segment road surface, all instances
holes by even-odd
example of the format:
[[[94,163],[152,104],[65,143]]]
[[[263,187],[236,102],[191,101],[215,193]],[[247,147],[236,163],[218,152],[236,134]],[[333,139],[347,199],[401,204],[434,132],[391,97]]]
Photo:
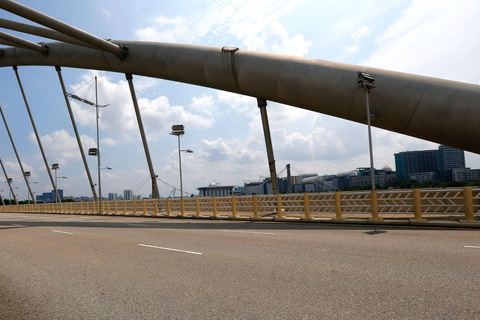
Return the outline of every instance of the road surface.
[[[440,229],[266,222],[224,221],[131,217],[0,213],[0,319],[435,319],[480,319],[480,231],[463,229]]]

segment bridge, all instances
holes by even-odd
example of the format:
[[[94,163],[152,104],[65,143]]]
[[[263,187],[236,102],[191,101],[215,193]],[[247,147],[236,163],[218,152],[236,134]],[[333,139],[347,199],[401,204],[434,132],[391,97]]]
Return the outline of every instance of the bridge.
[[[156,175],[151,158],[132,79],[140,75],[223,90],[257,98],[263,122],[272,182],[276,174],[266,111],[267,103],[273,101],[366,124],[365,97],[368,87],[358,88],[358,73],[374,75],[376,89],[370,96],[373,126],[474,152],[480,152],[479,114],[480,86],[371,68],[289,56],[254,52],[232,47],[214,47],[102,39],[11,0],[0,0],[0,8],[44,26],[40,27],[0,18],[0,27],[43,37],[56,42],[34,43],[0,31],[0,68],[13,68],[53,189],[57,189],[23,88],[19,70],[26,66],[42,66],[56,70],[95,202],[62,202],[56,191],[57,203],[0,205],[0,319],[117,319],[188,318],[268,319],[291,318],[314,319],[479,318],[480,281],[477,274],[480,239],[476,228],[480,227],[480,187],[435,189],[393,190],[183,198],[162,198],[158,191]],[[63,67],[100,70],[125,74],[139,126],[151,181],[153,199],[125,201],[102,201],[101,191],[92,180],[70,104],[71,94],[67,93],[62,74]],[[5,178],[12,192],[8,171],[0,161]],[[20,167],[28,187],[27,171]],[[19,167],[23,163],[15,149]],[[14,150],[13,136],[8,132]]]
[[[57,205],[4,206],[1,211],[48,212],[63,213],[67,212],[135,215],[139,212],[152,215],[201,217],[205,212],[216,218],[218,211],[229,211],[229,218],[237,218],[237,212],[248,212],[248,218],[258,218],[261,214],[283,219],[291,215],[304,221],[313,221],[317,218],[326,218],[335,212],[334,220],[338,221],[355,214],[379,221],[383,218],[401,218],[416,223],[433,213],[475,223],[479,213],[479,190],[470,188],[447,190],[419,191],[388,191],[365,193],[331,193],[324,195],[276,195],[276,171],[266,111],[267,101],[273,101],[365,124],[365,91],[358,88],[358,73],[375,75],[375,94],[370,95],[370,113],[376,114],[372,125],[384,129],[474,152],[480,152],[480,140],[478,136],[480,86],[359,66],[281,55],[248,51],[233,47],[213,47],[119,40],[104,40],[14,1],[0,1],[0,8],[44,26],[40,27],[0,18],[0,27],[55,40],[55,42],[34,43],[4,32],[0,32],[0,43],[10,46],[0,49],[0,67],[13,67],[54,191],[56,187],[32,116],[18,70],[22,66],[36,65],[56,68],[95,202],[91,203],[62,205],[57,192]],[[157,183],[132,79],[134,75],[138,75],[180,82],[232,92],[257,98],[263,121],[274,197],[230,197],[222,199],[160,199]],[[102,203],[101,188],[99,197],[87,163],[69,100],[76,97],[66,92],[61,71],[62,67],[100,70],[125,74],[129,84],[151,178],[153,200],[142,204],[139,210],[135,201],[122,203],[110,202]],[[16,155],[32,199],[34,198],[19,156],[15,149]],[[10,180],[2,164],[3,171],[11,189]],[[9,131],[14,150],[15,144]]]

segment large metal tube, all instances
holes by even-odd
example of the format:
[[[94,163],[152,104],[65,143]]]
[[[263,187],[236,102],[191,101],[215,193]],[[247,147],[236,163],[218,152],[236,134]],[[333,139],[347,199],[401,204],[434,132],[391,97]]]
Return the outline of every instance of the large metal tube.
[[[271,139],[270,129],[268,120],[267,109],[266,111],[267,101],[257,97],[257,106],[259,107],[261,116],[264,135],[269,166],[270,175],[272,187],[272,192],[275,196],[279,193],[278,182],[275,163],[272,140]]]
[[[12,66],[15,73],[20,90],[26,107],[35,135],[38,144],[40,149],[45,166],[53,188],[56,196],[57,202],[62,203],[57,189],[56,184],[53,179],[47,159],[41,141],[38,131],[36,127],[32,113],[28,102],[18,70],[18,66]]]
[[[158,189],[157,180],[156,181],[157,176],[154,171],[153,165],[151,159],[146,136],[141,115],[139,108],[137,99],[133,83],[133,78],[132,74],[126,74],[126,78],[128,82],[130,90],[136,116],[143,144],[149,170],[150,175],[152,180],[152,198],[155,199],[160,198],[160,194]]]
[[[92,45],[106,51],[118,55],[122,55],[123,51],[121,46],[110,42],[88,33],[49,16],[22,4],[12,0],[0,0],[0,8],[17,15],[50,28],[67,35]]]
[[[375,94],[370,97],[371,113],[377,115],[373,126],[473,152],[480,153],[480,131],[477,126],[480,121],[480,86],[476,85],[365,67],[283,55],[239,50],[233,52],[214,47],[148,42],[120,41],[129,47],[129,58],[122,61],[111,55],[106,55],[99,51],[63,43],[49,43],[49,56],[28,50],[16,48],[6,48],[0,66],[25,65],[61,65],[67,67],[93,69],[134,74],[193,84],[265,99],[366,124],[364,92],[356,87],[358,70],[372,74],[378,83]]]
[[[6,19],[0,18],[0,27],[20,32],[47,38],[87,47],[94,48],[96,49],[96,47],[87,43],[71,37],[57,31],[46,28],[31,25],[19,22]]]
[[[0,107],[0,113],[3,120],[9,137],[20,168],[28,190],[28,191],[33,199],[34,196],[29,185],[28,181],[28,178],[26,177],[24,169],[16,147],[13,138],[9,129],[8,124],[7,122],[1,106]]]
[[[9,185],[10,194],[13,194],[13,198],[14,198],[16,204],[18,205],[18,201],[11,185],[11,181],[6,171],[2,161],[0,157],[0,165],[4,174],[5,178],[7,181],[8,187]],[[11,206],[11,203],[10,204]]]
[[[16,46],[41,52],[43,53],[47,52],[45,47],[41,45],[9,34],[4,32],[0,31],[0,39],[13,43]]]
[[[69,99],[68,98],[66,89],[60,67],[56,66],[56,70],[58,75],[59,80],[65,100],[72,124],[77,142],[80,152],[84,165],[87,176],[94,199],[96,203],[98,200],[97,194],[95,189],[95,185],[91,176],[91,173],[87,162],[80,135],[78,131],[76,123]]]

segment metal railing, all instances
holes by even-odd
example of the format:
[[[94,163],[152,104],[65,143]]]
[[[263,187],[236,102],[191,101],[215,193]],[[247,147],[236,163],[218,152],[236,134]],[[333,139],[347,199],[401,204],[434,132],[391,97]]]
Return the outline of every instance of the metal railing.
[[[224,219],[252,219],[291,220],[312,221],[329,219],[333,221],[355,219],[386,220],[396,220],[405,219],[413,221],[432,220],[455,220],[470,222],[480,222],[480,188],[465,187],[454,189],[427,189],[318,193],[216,197],[176,198],[123,201],[102,201],[102,215],[109,215],[176,217],[202,217]],[[22,205],[0,206],[0,212],[54,213],[77,214],[96,214],[100,212],[98,202],[78,202],[74,203],[51,203]]]

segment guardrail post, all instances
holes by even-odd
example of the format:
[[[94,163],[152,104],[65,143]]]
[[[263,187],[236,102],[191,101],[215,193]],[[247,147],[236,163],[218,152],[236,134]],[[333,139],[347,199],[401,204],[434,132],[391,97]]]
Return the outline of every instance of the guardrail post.
[[[278,218],[282,218],[283,217],[283,213],[282,202],[281,194],[277,194],[276,198],[277,202],[277,216]]]
[[[196,197],[196,216],[199,217],[200,215],[200,201],[198,197]]]
[[[158,201],[155,197],[154,202],[154,206],[153,215],[156,216],[158,212],[157,210],[158,208]]]
[[[371,193],[371,203],[372,219],[379,219],[378,208],[378,203],[377,192],[376,190],[372,190]]]
[[[171,214],[171,207],[170,198],[167,198],[167,216],[170,216]]]
[[[136,202],[133,198],[131,201],[132,205],[132,215],[135,216],[136,214]]]
[[[109,215],[110,215],[110,202],[108,201],[106,201],[106,214]]]
[[[256,218],[258,218],[258,200],[256,195],[252,195],[253,207],[253,211],[255,219]]]
[[[372,202],[372,219],[378,219],[378,205],[377,190],[372,190],[370,193],[370,199]]]
[[[338,219],[342,219],[342,215],[341,200],[341,193],[339,192],[335,192],[335,202],[336,218]]]
[[[216,197],[212,197],[213,212],[213,216],[216,217],[218,216],[217,211],[217,204]]]
[[[465,187],[463,191],[464,193],[465,214],[465,220],[468,221],[475,221],[474,216],[473,200],[473,196],[472,187]]]
[[[114,210],[116,216],[118,213],[118,204],[116,199],[114,202]]]
[[[310,219],[311,216],[310,211],[309,195],[308,193],[304,193],[303,196],[304,207],[305,219]]]
[[[127,215],[126,200],[123,200],[123,215]]]
[[[180,206],[181,216],[183,217],[185,215],[184,200],[183,195],[180,199]]]
[[[414,211],[414,219],[417,220],[422,220],[422,216],[421,199],[421,193],[420,189],[413,189],[413,193]]]
[[[146,201],[147,200],[143,199],[143,215],[146,215]]]
[[[237,215],[236,210],[236,200],[235,196],[233,196],[231,197],[232,211],[232,217],[235,218],[236,218]]]

